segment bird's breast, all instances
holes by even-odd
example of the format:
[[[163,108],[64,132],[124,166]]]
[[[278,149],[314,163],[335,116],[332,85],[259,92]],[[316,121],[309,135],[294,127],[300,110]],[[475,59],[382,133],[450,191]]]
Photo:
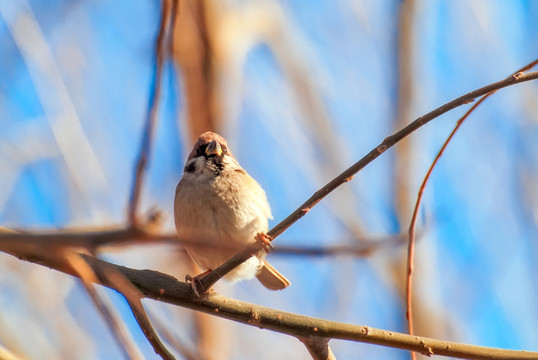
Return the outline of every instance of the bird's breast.
[[[253,241],[254,236],[257,232],[266,231],[268,226],[267,217],[254,200],[240,187],[223,177],[217,177],[209,181],[196,181],[185,175],[180,182],[176,191],[175,210],[176,227],[179,235],[191,239],[203,237],[207,241],[213,241],[245,244]]]

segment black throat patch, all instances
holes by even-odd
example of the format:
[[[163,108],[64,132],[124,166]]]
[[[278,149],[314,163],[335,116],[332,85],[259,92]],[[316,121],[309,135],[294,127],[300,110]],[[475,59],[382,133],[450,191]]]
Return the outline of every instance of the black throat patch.
[[[206,158],[206,161],[213,172],[215,176],[216,176],[220,175],[224,167],[223,158],[224,157],[215,156],[211,156]]]
[[[215,176],[219,176],[224,168],[223,158],[222,157],[214,156],[208,156],[210,157],[205,157],[206,166],[212,171]],[[192,161],[185,165],[184,169],[184,173],[189,173],[191,174],[196,172],[197,170],[197,166],[195,161]]]
[[[196,170],[196,165],[194,161],[193,161],[189,163],[184,167],[184,172],[189,173],[194,173]]]

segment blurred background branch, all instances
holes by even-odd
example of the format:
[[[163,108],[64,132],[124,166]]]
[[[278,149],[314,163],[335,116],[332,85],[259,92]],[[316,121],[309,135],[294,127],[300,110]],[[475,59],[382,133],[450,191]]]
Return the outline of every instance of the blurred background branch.
[[[322,200],[327,194],[338,186],[349,181],[353,175],[376,158],[387,149],[403,138],[401,134],[410,133],[429,121],[441,114],[443,109],[447,111],[455,107],[459,104],[467,104],[469,100],[481,95],[486,88],[491,90],[468,111],[451,134],[433,163],[435,164],[448,143],[465,118],[488,96],[498,89],[511,85],[538,78],[538,72],[525,74],[520,71],[504,80],[471,92],[448,103],[420,118],[400,131],[388,137],[365,157],[338,176],[323,188],[318,191],[298,209],[294,213],[300,214],[299,217],[292,214],[268,232],[272,240],[288,228],[297,220],[309,212],[311,208]],[[97,282],[97,278],[73,256],[66,256],[67,268],[56,254],[49,260],[43,251],[44,243],[30,239],[27,234],[21,234],[4,228],[2,237],[8,240],[0,244],[5,245],[2,250],[19,258],[43,264],[82,278],[86,282]],[[142,295],[137,295],[138,291],[131,292],[129,282],[124,282],[124,287],[119,287],[114,281],[108,279],[99,281],[123,293],[139,325],[157,353],[164,359],[174,359],[158,338],[139,300]],[[134,352],[108,309],[99,299],[97,295],[87,283],[85,288],[109,325],[121,346],[126,352],[126,356],[131,357],[136,356]],[[210,289],[215,282],[236,266],[251,256],[253,249],[246,249],[202,279],[203,286],[202,293]],[[426,180],[424,180],[414,212],[412,224],[410,228],[409,267],[409,276],[411,276],[412,263],[412,247],[414,240],[414,230],[418,205]],[[407,297],[408,308],[407,313],[409,321],[409,330],[413,335],[412,318],[410,304],[410,280],[408,280]],[[319,357],[320,352],[319,345],[308,343],[304,343],[314,357]],[[134,232],[144,233],[142,229],[129,228],[127,234]],[[430,347],[424,354],[439,353],[437,347],[434,353]],[[118,270],[111,269],[106,277],[114,275]],[[332,353],[327,347],[322,353],[328,356]],[[51,250],[50,241],[47,245],[47,251]],[[432,169],[432,165],[426,177],[428,179]],[[199,295],[192,294],[193,298],[197,299]],[[54,234],[48,234],[49,238],[54,238]],[[65,242],[59,245],[60,251]],[[86,235],[83,240],[91,238]],[[44,236],[36,235],[38,239]]]
[[[140,152],[138,157],[130,201],[128,208],[128,220],[129,224],[136,226],[137,224],[136,214],[140,200],[140,194],[142,190],[144,174],[146,170],[150,156],[151,144],[155,127],[161,94],[161,85],[164,62],[166,61],[171,44],[171,37],[170,33],[173,29],[175,21],[176,13],[179,12],[178,0],[163,0],[160,25],[156,43],[156,60],[155,71],[152,90],[150,94],[149,108],[145,126],[142,135]]]
[[[276,221],[284,218],[309,196],[389,134],[406,126],[412,119],[466,91],[491,82],[537,54],[538,8],[531,2],[400,1],[394,2],[325,1],[317,2],[141,0],[128,6],[115,2],[21,0],[0,2],[0,223],[22,233],[0,235],[0,248],[43,252],[53,257],[65,250],[89,253],[134,268],[150,268],[181,278],[196,271],[174,233],[171,217],[173,192],[192,141],[204,130],[215,130],[226,136],[240,163],[266,189]],[[417,335],[512,349],[535,349],[538,330],[536,265],[538,150],[537,86],[534,82],[505,90],[482,108],[457,136],[432,175],[417,216],[418,236],[414,303]],[[436,151],[462,112],[461,108],[414,133],[309,212],[281,237],[270,259],[294,284],[284,293],[266,293],[253,282],[215,285],[218,292],[273,308],[398,331],[405,330],[405,255],[402,225],[410,222],[411,199]],[[0,304],[0,339],[1,349],[19,358],[85,359],[125,357],[125,348],[114,340],[82,284],[64,275],[0,254]],[[190,359],[309,358],[296,336],[285,337],[160,302],[143,303],[151,325],[174,357]],[[114,291],[97,288],[98,296],[107,302],[144,358],[158,358],[133,316],[127,301]],[[331,350],[338,357],[409,359],[407,351],[341,341],[331,343]],[[142,169],[133,184],[133,163]],[[125,225],[126,203],[132,223]],[[161,34],[169,20],[166,42]]]

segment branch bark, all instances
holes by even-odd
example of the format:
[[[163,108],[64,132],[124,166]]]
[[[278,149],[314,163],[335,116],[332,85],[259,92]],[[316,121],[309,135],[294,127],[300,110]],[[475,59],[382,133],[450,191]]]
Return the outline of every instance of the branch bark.
[[[328,344],[329,339],[317,337],[310,337],[308,338],[298,338],[306,347],[313,359],[314,360],[337,360]]]
[[[89,255],[80,254],[96,275],[95,282],[116,290],[121,293],[123,289],[110,279],[109,273],[119,273],[140,292],[141,296],[199,311],[260,328],[267,329],[300,338],[318,337],[330,339],[340,339],[380,345],[419,352],[428,355],[439,355],[470,359],[531,359],[538,360],[538,352],[517,351],[491,348],[457,343],[393,332],[364,326],[341,323],[294,314],[256,305],[226,297],[216,293],[210,293],[203,297],[197,297],[189,284],[179,281],[168,275],[150,270],[137,270],[109,263]],[[0,246],[0,250],[27,261],[35,263],[78,277],[78,273],[59,253],[48,251],[33,251],[26,246],[17,248],[17,244],[10,244],[9,250]]]

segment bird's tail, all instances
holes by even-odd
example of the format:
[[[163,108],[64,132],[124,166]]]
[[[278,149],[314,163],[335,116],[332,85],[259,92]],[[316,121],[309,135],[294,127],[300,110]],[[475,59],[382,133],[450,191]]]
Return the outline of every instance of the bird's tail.
[[[288,280],[266,261],[264,259],[264,264],[261,269],[260,273],[256,275],[257,279],[267,288],[271,290],[281,290],[287,287],[291,284]]]

